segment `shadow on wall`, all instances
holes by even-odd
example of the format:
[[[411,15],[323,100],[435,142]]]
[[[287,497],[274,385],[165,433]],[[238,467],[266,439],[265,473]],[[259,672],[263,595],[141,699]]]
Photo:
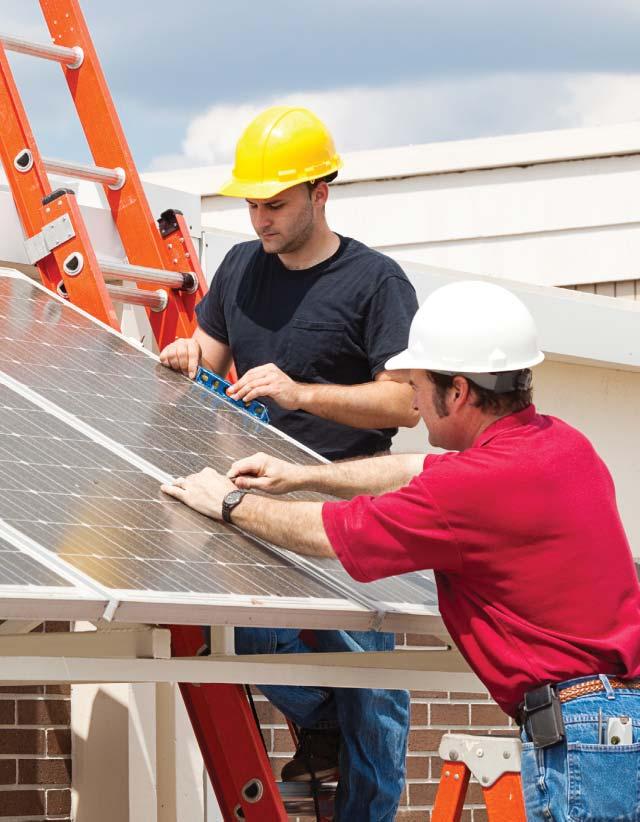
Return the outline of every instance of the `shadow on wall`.
[[[73,781],[76,804],[74,818],[75,822],[101,822],[108,819],[128,822],[129,816],[128,711],[127,707],[102,689],[98,689],[92,704],[85,707],[91,713],[85,738],[74,729],[72,735]]]

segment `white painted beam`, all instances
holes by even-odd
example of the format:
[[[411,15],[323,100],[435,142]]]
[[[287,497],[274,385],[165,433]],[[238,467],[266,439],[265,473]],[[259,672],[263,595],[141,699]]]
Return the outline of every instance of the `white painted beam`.
[[[8,683],[51,682],[95,683],[100,682],[190,682],[314,685],[324,687],[354,687],[473,691],[485,690],[475,675],[467,669],[461,657],[456,658],[453,652],[431,651],[397,651],[388,653],[328,654],[305,654],[272,655],[245,657],[211,657],[167,660],[36,657],[7,657],[0,671],[0,681]]]

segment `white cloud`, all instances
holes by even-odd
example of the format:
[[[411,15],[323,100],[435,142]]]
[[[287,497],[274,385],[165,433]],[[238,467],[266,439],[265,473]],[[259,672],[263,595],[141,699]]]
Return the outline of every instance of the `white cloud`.
[[[235,144],[244,127],[259,111],[272,104],[304,105],[316,112],[328,125],[340,151],[344,151],[492,135],[625,122],[640,118],[640,74],[499,73],[374,88],[354,87],[321,91],[300,92],[259,99],[250,103],[214,105],[189,123],[182,145],[182,154],[157,156],[151,163],[149,170],[165,170],[173,168],[226,163],[232,161]]]

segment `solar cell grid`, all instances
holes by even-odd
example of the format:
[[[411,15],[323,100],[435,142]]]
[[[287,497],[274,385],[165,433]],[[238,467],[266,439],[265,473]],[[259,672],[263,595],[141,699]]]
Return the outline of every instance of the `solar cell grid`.
[[[146,474],[7,388],[0,387],[0,463],[2,467],[0,515],[75,567],[109,588],[183,593],[335,598],[335,591],[254,540],[203,517],[161,494],[157,478]],[[225,472],[233,461],[260,450],[304,465],[319,461],[316,456],[179,375],[165,369],[138,348],[24,280],[0,277],[0,342],[3,352],[2,371],[43,397],[172,477],[199,471],[208,464]],[[311,563],[356,599],[423,606],[425,613],[438,614],[433,577],[412,575],[364,585],[353,581],[335,560]],[[293,497],[323,499],[319,495],[304,493]]]
[[[63,422],[40,410],[11,408],[13,392],[0,385],[0,401],[3,411],[0,423],[0,517],[103,585],[120,589],[176,590],[185,592],[291,596],[328,596],[332,593],[245,536],[230,534],[224,527],[161,495],[157,480],[133,468],[129,464],[78,434]]]
[[[6,540],[0,537],[0,587],[17,587],[34,586],[59,587],[69,588],[69,582],[35,559],[21,551]]]

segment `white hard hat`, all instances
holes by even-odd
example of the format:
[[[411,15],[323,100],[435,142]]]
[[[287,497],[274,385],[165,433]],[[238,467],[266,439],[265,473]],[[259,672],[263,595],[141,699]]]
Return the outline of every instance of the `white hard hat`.
[[[495,284],[482,281],[462,281],[438,288],[424,301],[412,321],[407,349],[387,361],[385,370],[420,369],[459,375],[468,375],[479,384],[497,391],[495,378],[489,381],[475,376],[521,371],[541,363],[545,356],[538,348],[536,328],[532,316],[524,304],[508,290]],[[503,380],[501,391],[512,390],[517,384],[510,387]]]

